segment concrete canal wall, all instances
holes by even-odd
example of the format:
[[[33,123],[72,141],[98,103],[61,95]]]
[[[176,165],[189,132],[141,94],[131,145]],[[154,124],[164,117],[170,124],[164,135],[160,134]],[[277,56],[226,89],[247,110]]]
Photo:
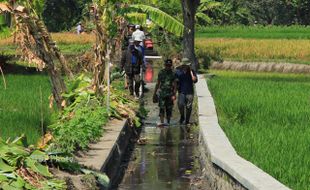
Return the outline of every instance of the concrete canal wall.
[[[216,110],[214,102],[206,81],[204,77],[200,74],[199,81],[196,86],[198,99],[199,124],[200,126],[200,140],[202,156],[205,166],[205,171],[204,169],[205,176],[212,184],[212,189],[218,189],[229,190],[236,189],[265,190],[288,190],[289,188],[282,184],[271,176],[260,169],[253,164],[239,156],[234,149],[219,124]]]

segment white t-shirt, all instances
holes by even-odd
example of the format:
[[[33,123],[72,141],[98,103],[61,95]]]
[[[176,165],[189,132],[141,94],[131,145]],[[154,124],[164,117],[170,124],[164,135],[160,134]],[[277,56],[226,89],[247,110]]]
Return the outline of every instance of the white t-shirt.
[[[133,31],[132,38],[134,41],[136,37],[140,37],[142,40],[146,40],[144,39],[146,38],[144,32],[138,29],[134,32]],[[142,44],[143,47],[143,41],[140,45]]]
[[[80,34],[82,29],[81,25],[79,24],[77,27],[77,34]]]

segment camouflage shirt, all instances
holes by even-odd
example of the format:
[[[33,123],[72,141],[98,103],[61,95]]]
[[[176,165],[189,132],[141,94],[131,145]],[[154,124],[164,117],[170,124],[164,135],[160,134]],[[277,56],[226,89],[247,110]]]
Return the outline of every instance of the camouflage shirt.
[[[160,88],[159,86],[160,92],[159,94],[161,98],[164,97],[172,96],[173,94],[173,86],[175,79],[176,81],[176,76],[173,70],[168,70],[164,69],[160,71],[158,75],[158,80],[160,83]]]

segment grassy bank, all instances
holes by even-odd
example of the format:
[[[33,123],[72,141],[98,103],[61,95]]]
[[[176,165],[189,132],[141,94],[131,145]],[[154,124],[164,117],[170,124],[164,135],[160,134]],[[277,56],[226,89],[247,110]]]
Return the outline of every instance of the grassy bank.
[[[309,180],[310,156],[309,148],[310,140],[310,130],[308,126],[310,122],[309,96],[310,86],[310,77],[305,75],[271,74],[245,73],[213,71],[218,75],[208,82],[216,104],[220,122],[221,125],[239,154],[279,180],[290,187],[297,190],[302,190],[309,189],[310,179]]]
[[[259,61],[288,62],[297,63],[310,64],[310,40],[303,40],[267,39],[263,40],[255,39],[237,39],[215,38],[211,39],[205,38],[196,38],[196,47],[200,51],[210,54],[210,52],[218,52],[224,60],[245,61]]]
[[[196,37],[211,38],[242,38],[263,39],[310,39],[310,27],[298,26],[207,26],[209,27],[198,28]]]
[[[4,89],[2,78],[0,81],[0,135],[1,138],[6,139],[10,137],[14,138],[22,134],[26,135],[28,143],[32,144],[37,142],[41,135],[41,114],[43,109],[44,125],[46,126],[50,124],[51,120],[50,111],[48,107],[49,106],[49,102],[48,98],[51,93],[50,83],[48,77],[44,75],[34,74],[27,75],[23,74],[6,75],[7,89]],[[42,92],[42,105],[41,102],[40,87]]]

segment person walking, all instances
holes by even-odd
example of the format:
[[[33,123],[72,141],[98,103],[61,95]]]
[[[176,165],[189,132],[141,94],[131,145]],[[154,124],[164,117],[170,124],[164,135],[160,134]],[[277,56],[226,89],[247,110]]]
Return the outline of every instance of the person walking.
[[[121,59],[121,69],[126,71],[125,72],[126,76],[127,83],[128,81],[128,86],[130,93],[130,95],[134,95],[134,92],[137,99],[138,99],[140,95],[139,90],[141,81],[140,78],[140,71],[143,64],[143,54],[142,47],[138,44],[143,40],[140,38],[135,38],[135,41],[131,41],[129,46],[128,47],[127,51],[124,52]]]
[[[82,26],[81,22],[79,22],[76,29],[77,29],[77,33],[79,36],[82,32]]]
[[[198,82],[198,79],[196,74],[191,68],[191,64],[189,59],[187,58],[183,58],[181,62],[182,65],[176,70],[176,75],[178,86],[178,106],[180,114],[180,121],[179,119],[180,124],[184,124],[184,120],[186,125],[189,125],[192,110],[192,106],[194,97],[194,84]]]
[[[142,39],[141,43],[140,41],[140,46],[144,47],[144,40],[146,39],[144,31],[141,30],[141,26],[140,25],[136,25],[135,28],[136,29],[132,34],[132,39],[135,40],[133,39],[138,38]]]
[[[161,123],[157,125],[160,126],[164,124],[165,116],[166,114],[166,119],[168,124],[170,124],[174,102],[176,98],[176,76],[172,68],[172,61],[171,59],[167,59],[166,61],[165,59],[165,68],[160,71],[158,75],[158,79],[156,85],[153,97],[159,96],[158,97],[159,113],[160,121]]]

